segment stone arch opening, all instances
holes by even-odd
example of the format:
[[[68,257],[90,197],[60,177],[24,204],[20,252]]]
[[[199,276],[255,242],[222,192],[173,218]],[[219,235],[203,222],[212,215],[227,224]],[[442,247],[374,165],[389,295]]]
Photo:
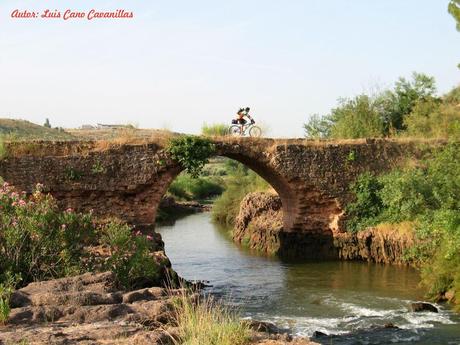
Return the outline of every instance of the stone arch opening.
[[[282,228],[271,226],[270,215],[273,215],[274,208],[267,206],[265,198],[260,198],[249,205],[245,203],[247,209],[253,209],[249,212],[242,211],[241,218],[245,224],[245,230],[241,230],[238,226],[234,229],[233,236],[235,241],[243,243],[242,238],[249,233],[253,235],[249,244],[251,248],[256,248],[261,251],[287,259],[292,258],[314,259],[321,258],[336,258],[336,251],[333,244],[333,234],[338,226],[337,222],[342,211],[336,199],[319,192],[316,187],[301,180],[293,179],[289,180],[276,171],[276,163],[266,159],[259,153],[259,157],[247,152],[219,151],[216,155],[237,161],[253,171],[267,182],[277,193],[281,202]],[[163,186],[161,196],[165,195],[169,186],[183,170],[176,167],[166,172],[167,176],[161,179],[168,181]],[[246,221],[252,217],[258,218],[256,222]],[[258,212],[254,209],[261,206],[262,211]],[[275,219],[278,225],[279,220],[277,212]],[[261,212],[269,211],[260,217]]]
[[[242,164],[254,172],[269,184],[281,199],[283,219],[283,229],[291,229],[294,223],[295,217],[295,213],[297,209],[296,205],[297,199],[288,182],[284,177],[280,175],[271,167],[258,157],[256,158],[251,155],[229,152],[220,150],[212,157],[220,157],[227,158]],[[162,198],[167,192],[171,185],[181,173],[184,170],[177,166],[175,166],[163,172],[160,180],[161,182],[154,188],[158,191],[154,194],[160,197],[154,202],[155,206],[155,210],[152,213],[154,219],[158,212],[158,207],[160,204]]]

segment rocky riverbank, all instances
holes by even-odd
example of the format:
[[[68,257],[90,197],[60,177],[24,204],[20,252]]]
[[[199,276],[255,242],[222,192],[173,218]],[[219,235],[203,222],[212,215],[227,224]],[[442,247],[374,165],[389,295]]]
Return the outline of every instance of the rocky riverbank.
[[[233,239],[244,246],[272,255],[282,255],[288,251],[283,246],[284,235],[282,224],[282,209],[281,200],[276,194],[258,192],[248,194],[241,203],[240,211],[238,216],[233,234]],[[346,260],[360,260],[380,263],[395,264],[404,264],[404,253],[415,243],[412,236],[409,232],[403,233],[397,229],[377,227],[368,229],[357,233],[331,232],[331,257]],[[299,241],[290,241],[288,250],[292,252],[300,251],[302,248],[290,248],[297,243],[302,243],[302,234],[295,234]]]
[[[356,233],[339,233],[334,235],[334,245],[338,252],[338,258],[345,260],[358,260],[388,264],[409,264],[405,259],[405,254],[414,244],[414,239],[412,233],[402,233],[397,229],[377,227],[373,227]]]
[[[156,222],[162,224],[172,223],[176,220],[183,217],[191,214],[203,212],[207,212],[211,210],[211,205],[203,204],[197,201],[177,201],[174,197],[170,196],[164,196],[161,200],[158,212]]]
[[[127,344],[172,345],[177,337],[177,330],[173,313],[175,298],[184,292],[179,289],[167,289],[163,287],[152,287],[129,291],[122,291],[117,288],[115,276],[109,272],[103,273],[88,273],[73,277],[33,283],[13,293],[10,304],[12,308],[7,324],[0,327],[0,344],[115,344]],[[251,322],[250,326],[253,331],[251,344],[278,345],[310,345],[315,344],[305,339],[295,339],[273,325],[259,322]]]
[[[0,326],[0,343],[5,344],[24,342],[34,344],[107,344],[111,343],[122,344],[128,343],[139,344],[155,344],[160,343],[168,339],[168,330],[166,326],[170,318],[170,299],[165,289],[157,287],[125,292],[117,290],[113,273],[108,272],[97,274],[90,273],[70,278],[66,278],[29,284],[28,286],[13,293],[11,301],[12,310],[6,326]]]

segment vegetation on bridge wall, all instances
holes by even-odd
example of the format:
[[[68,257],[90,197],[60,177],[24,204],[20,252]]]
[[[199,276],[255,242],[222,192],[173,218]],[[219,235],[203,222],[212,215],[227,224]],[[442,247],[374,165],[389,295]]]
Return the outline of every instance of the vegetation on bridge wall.
[[[211,141],[205,138],[194,136],[182,136],[171,139],[167,146],[166,150],[171,156],[175,160],[194,178],[199,176],[205,164],[209,162],[209,157],[215,153],[215,146]]]

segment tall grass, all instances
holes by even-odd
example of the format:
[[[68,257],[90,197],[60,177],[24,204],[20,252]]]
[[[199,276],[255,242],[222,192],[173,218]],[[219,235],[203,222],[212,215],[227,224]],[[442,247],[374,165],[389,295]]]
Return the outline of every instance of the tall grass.
[[[174,305],[173,316],[178,328],[178,336],[172,340],[177,345],[244,345],[249,343],[251,331],[247,323],[241,322],[236,312],[231,310],[215,300],[211,297],[193,298],[184,288],[179,295],[174,297]]]
[[[0,286],[0,325],[5,324],[8,320],[11,309],[9,305],[10,294],[12,294],[10,292],[6,292],[4,287],[1,283]]]
[[[0,159],[4,159],[2,158],[6,157],[7,151],[2,137],[0,135]]]
[[[201,130],[202,134],[206,136],[224,136],[227,134],[228,128],[230,126],[223,124],[210,124],[204,123]]]
[[[223,184],[224,184],[223,179],[217,176],[204,177],[192,178],[188,173],[182,173],[175,179],[168,189],[168,193],[179,199],[186,200],[200,200],[205,199],[222,194],[224,189]]]
[[[19,281],[17,276],[12,275],[7,273],[4,280],[0,285],[0,325],[7,323],[11,309],[10,304],[10,299],[15,287]]]
[[[227,180],[227,187],[223,194],[218,198],[216,200],[212,209],[212,219],[217,222],[227,226],[234,226],[240,208],[240,204],[244,197],[249,193],[257,191],[264,191],[269,189],[270,185],[253,171],[238,165],[236,169],[231,173]]]

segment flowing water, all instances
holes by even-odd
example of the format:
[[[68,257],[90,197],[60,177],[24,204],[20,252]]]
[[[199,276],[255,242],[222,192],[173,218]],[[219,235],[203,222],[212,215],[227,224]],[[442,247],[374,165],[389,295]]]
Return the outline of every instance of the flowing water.
[[[414,313],[408,311],[408,305],[423,298],[424,292],[418,287],[419,277],[415,269],[356,262],[284,262],[280,260],[259,256],[236,246],[224,231],[212,223],[208,212],[183,218],[171,226],[161,226],[157,228],[164,240],[166,253],[170,259],[174,268],[182,277],[192,280],[206,280],[212,285],[210,292],[239,307],[243,317],[272,322],[281,327],[290,328],[296,335],[311,336],[317,331],[330,335],[314,337],[314,341],[324,344],[460,344],[460,317],[442,306],[439,313]],[[400,329],[375,328],[391,322]]]

